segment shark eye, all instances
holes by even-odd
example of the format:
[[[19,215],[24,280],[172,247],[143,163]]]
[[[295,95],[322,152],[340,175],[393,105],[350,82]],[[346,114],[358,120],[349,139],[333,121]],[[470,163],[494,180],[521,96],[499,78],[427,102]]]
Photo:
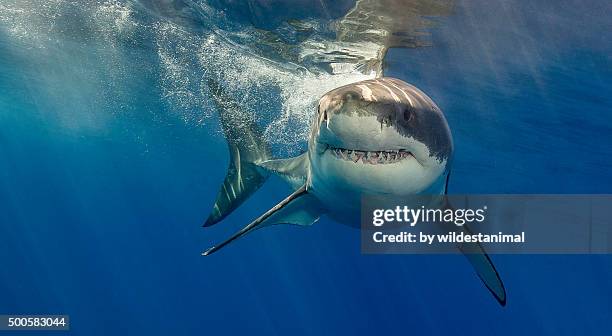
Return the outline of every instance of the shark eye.
[[[323,114],[323,121],[327,121],[327,111],[326,109],[324,110],[321,109],[321,105],[320,107],[319,105],[318,110],[319,115]]]
[[[405,108],[403,112],[403,116],[404,120],[408,122],[412,121],[414,117],[414,113],[408,108]]]

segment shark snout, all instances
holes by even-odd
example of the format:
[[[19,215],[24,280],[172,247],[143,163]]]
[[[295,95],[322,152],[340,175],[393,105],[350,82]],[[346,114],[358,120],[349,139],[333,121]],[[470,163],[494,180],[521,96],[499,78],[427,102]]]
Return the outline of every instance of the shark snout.
[[[327,121],[321,123],[316,141],[317,154],[322,155],[327,151],[333,158],[356,162],[374,164],[388,164],[398,162],[413,156],[412,152],[406,144],[400,141],[401,137],[396,138],[387,136],[387,132],[394,132],[391,130],[381,129],[377,126],[375,117],[361,117],[336,115],[328,116]]]

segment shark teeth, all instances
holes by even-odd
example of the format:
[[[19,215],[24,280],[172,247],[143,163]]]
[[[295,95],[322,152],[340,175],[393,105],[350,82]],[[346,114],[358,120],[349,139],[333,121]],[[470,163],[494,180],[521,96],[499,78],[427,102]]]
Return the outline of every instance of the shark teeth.
[[[388,164],[395,163],[413,156],[409,151],[402,150],[384,151],[365,151],[355,150],[333,147],[330,146],[329,149],[336,158],[357,163],[374,164],[372,165],[381,164]]]

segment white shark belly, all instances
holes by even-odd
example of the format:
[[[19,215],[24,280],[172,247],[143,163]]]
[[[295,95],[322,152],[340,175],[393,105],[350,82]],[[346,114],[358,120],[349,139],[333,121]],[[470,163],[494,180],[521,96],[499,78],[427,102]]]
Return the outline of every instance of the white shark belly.
[[[311,172],[309,182],[309,192],[315,196],[325,210],[325,214],[337,222],[359,228],[360,222],[362,196],[383,196],[400,199],[412,195],[439,195],[444,194],[447,174],[442,174],[432,183],[424,183],[431,180],[428,176],[410,175],[406,173],[411,165],[418,164],[413,160],[408,160],[390,165],[378,165],[374,166],[349,161],[333,160],[321,160]],[[354,178],[359,175],[359,179]]]

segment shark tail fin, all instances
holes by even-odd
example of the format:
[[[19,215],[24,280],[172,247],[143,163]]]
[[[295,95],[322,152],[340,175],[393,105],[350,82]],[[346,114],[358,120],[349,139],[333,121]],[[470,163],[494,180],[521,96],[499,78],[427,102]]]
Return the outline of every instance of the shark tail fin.
[[[265,182],[269,175],[268,171],[259,168],[256,163],[271,159],[271,152],[264,140],[261,132],[255,121],[243,111],[242,107],[227,94],[219,83],[208,77],[208,84],[214,103],[217,108],[222,129],[228,144],[230,159],[229,165],[225,179],[217,195],[212,211],[203,226],[208,227],[221,221],[254,193]]]
[[[217,251],[237,239],[259,228],[277,224],[290,224],[306,226],[311,225],[319,219],[321,214],[321,210],[318,201],[308,193],[305,183],[292,194],[250,223],[226,240],[217,245],[210,248],[201,254],[207,256]]]

